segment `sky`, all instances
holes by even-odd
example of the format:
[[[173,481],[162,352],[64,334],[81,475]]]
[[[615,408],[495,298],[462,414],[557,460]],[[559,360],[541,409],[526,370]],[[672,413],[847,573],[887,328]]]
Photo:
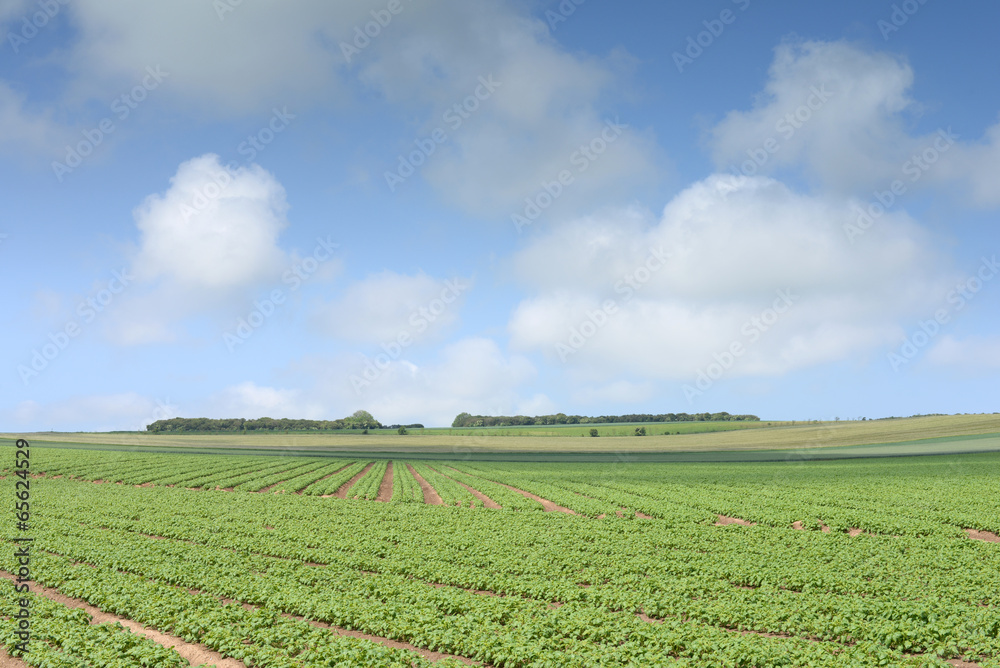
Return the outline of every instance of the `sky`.
[[[997,3],[937,0],[813,2],[746,0],[608,3],[595,0],[271,1],[0,0],[0,262],[8,314],[0,328],[0,430],[9,432],[135,430],[168,417],[335,419],[365,408],[382,422],[447,426],[459,412],[499,415],[729,412],[792,420],[993,412],[998,408],[1000,280],[1000,101]]]

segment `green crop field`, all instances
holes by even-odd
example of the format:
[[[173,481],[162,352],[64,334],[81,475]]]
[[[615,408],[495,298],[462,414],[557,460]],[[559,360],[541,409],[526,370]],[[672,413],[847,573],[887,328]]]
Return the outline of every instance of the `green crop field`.
[[[265,667],[373,666],[739,666],[1000,666],[1000,497],[1000,453],[764,463],[535,463],[484,461],[471,456],[439,461],[377,457],[294,457],[131,452],[42,447],[32,442],[29,475],[6,465],[4,483],[31,488],[29,526],[18,527],[13,513],[4,515],[3,577],[18,572],[13,537],[31,536],[32,593],[19,596],[8,586],[0,597],[1,643],[30,666],[184,666],[196,661],[213,665]],[[23,596],[31,600],[33,642],[27,655],[15,650],[14,622]],[[173,640],[149,639],[116,623],[139,623]]]
[[[124,433],[45,433],[28,435],[32,443],[132,448],[223,450],[229,448],[250,451],[254,449],[282,451],[312,449],[326,453],[406,453],[452,457],[483,453],[524,453],[531,458],[538,454],[567,453],[672,453],[841,448],[981,435],[1000,435],[1000,414],[921,417],[887,420],[792,423],[786,422],[646,423],[647,436],[615,435],[620,432],[633,433],[635,426],[605,425],[596,427],[606,435],[596,438],[583,436],[585,428],[577,425],[513,428],[509,430],[443,429],[405,435],[387,432],[364,435],[357,433],[275,433],[153,434],[136,432]],[[547,432],[566,433],[558,438],[544,438]],[[23,437],[15,434],[0,434],[0,440]]]

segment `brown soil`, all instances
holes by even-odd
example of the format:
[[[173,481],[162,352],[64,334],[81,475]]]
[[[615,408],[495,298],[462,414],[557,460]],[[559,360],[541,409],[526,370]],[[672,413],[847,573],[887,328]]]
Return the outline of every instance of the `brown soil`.
[[[655,519],[651,516],[638,511],[636,511],[635,515],[637,518],[644,519]]]
[[[859,528],[850,528],[846,531],[849,537],[855,537],[865,532]]]
[[[576,512],[570,509],[556,504],[531,493],[506,484],[497,482],[499,484],[526,497],[541,503],[545,512],[561,512],[577,516]],[[473,474],[467,474],[474,477],[480,477]]]
[[[606,516],[607,515],[602,513],[595,518],[598,519],[604,519]]]
[[[406,464],[408,470],[418,483],[423,493],[424,499],[424,503],[430,505],[443,505],[443,501],[439,495],[428,482],[418,474],[410,464]]]
[[[972,529],[964,529],[969,538],[989,542],[1000,543],[1000,536],[994,533],[987,531],[980,531]]]
[[[358,473],[345,483],[333,494],[322,495],[322,498],[336,498],[345,499],[348,491],[361,477],[365,475],[374,464],[374,462],[370,462]]]
[[[40,586],[36,583],[31,588],[31,592],[68,607],[84,609],[91,616],[93,624],[118,622],[134,633],[144,636],[156,643],[168,648],[172,648],[193,665],[208,664],[221,668],[245,668],[244,663],[232,658],[227,658],[203,645],[189,643],[178,637],[156,631],[126,618],[104,612],[82,600],[66,596],[55,589]],[[5,571],[0,571],[0,577],[12,581],[15,577]]]
[[[351,466],[351,464],[348,464],[343,467],[333,472],[314,482],[302,489],[295,492],[295,494],[303,494],[304,490],[313,485],[317,485],[319,483]],[[228,491],[232,491],[232,488],[227,488]]]
[[[756,526],[756,524],[743,519],[725,516],[720,514],[717,521],[713,526],[722,526],[734,524],[738,524],[744,526]]]
[[[453,478],[442,473],[436,469],[430,468],[433,470],[463,487],[477,498],[486,508],[493,509],[501,509],[501,506],[484,494],[460,481]]]
[[[0,645],[0,668],[28,668],[28,664],[20,659],[10,656],[2,645]]]
[[[982,668],[979,664],[968,662],[958,659],[953,659],[945,662],[957,668]]]
[[[381,482],[378,495],[375,500],[379,502],[388,502],[391,500],[393,491],[393,463],[391,460],[387,466],[385,473]]]

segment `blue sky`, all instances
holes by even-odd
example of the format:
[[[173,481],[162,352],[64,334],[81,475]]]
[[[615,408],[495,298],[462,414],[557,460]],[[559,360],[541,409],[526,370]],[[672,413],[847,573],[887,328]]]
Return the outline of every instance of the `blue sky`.
[[[712,3],[486,2],[231,2],[134,3],[123,0],[0,0],[0,258],[7,291],[0,429],[10,431],[135,429],[164,416],[339,418],[363,407],[384,422],[449,424],[456,413],[514,414],[730,411],[778,420],[998,411],[1000,243],[1000,89],[996,85],[998,5],[984,2],[806,3],[720,0]]]

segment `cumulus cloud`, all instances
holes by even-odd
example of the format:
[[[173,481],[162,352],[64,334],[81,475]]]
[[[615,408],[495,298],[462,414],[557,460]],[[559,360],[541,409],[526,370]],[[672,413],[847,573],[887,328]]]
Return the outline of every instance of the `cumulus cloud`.
[[[889,54],[871,52],[844,42],[785,43],[777,47],[767,82],[749,111],[731,111],[711,132],[711,145],[717,166],[724,170],[734,163],[738,168],[761,149],[769,152],[760,171],[767,172],[789,165],[805,164],[812,176],[826,186],[842,191],[868,187],[899,176],[900,167],[916,141],[905,132],[903,112],[914,110],[915,104],[907,93],[913,82],[913,71],[903,59]],[[763,149],[769,138],[779,147],[775,150]]]
[[[125,292],[115,310],[116,321],[111,329],[119,342],[132,344],[168,340],[174,337],[173,324],[185,317],[216,310],[225,305],[244,301],[263,285],[277,282],[291,259],[277,244],[279,233],[287,226],[285,190],[273,176],[255,164],[229,171],[220,164],[218,156],[210,154],[182,163],[164,194],[152,194],[132,212],[141,238],[129,265],[135,283]]]
[[[55,152],[68,138],[68,132],[51,119],[51,112],[30,109],[25,95],[17,92],[4,81],[0,81],[0,147],[14,153],[13,149],[23,149],[39,152]]]
[[[846,42],[809,42],[784,43],[777,47],[766,84],[749,110],[730,111],[710,132],[709,143],[718,170],[746,174],[779,174],[782,169],[803,167],[808,177],[823,190],[870,197],[874,190],[885,191],[898,179],[908,192],[912,188],[943,187],[975,205],[989,207],[1000,205],[994,177],[1000,165],[1000,123],[989,128],[978,142],[958,135],[946,123],[935,132],[913,134],[910,127],[925,111],[910,95],[915,73],[906,60],[890,53],[874,52]]]
[[[367,409],[385,423],[406,423],[419,422],[429,425],[450,425],[455,416],[462,411],[487,414],[538,413],[555,408],[546,395],[530,391],[537,370],[525,356],[505,354],[494,340],[478,337],[459,340],[436,349],[424,359],[411,355],[412,349],[407,349],[399,358],[379,360],[353,355],[330,358],[309,357],[292,364],[282,374],[284,383],[307,389],[307,396],[327,406],[327,415],[338,417],[360,408]]]
[[[137,71],[150,64],[170,73],[161,98],[200,116],[239,117],[269,109],[277,100],[297,111],[383,99],[410,124],[399,136],[399,153],[413,151],[415,141],[440,128],[448,135],[422,168],[420,173],[448,202],[478,215],[508,217],[566,168],[574,171],[575,183],[547,213],[576,209],[596,203],[600,194],[633,194],[637,185],[655,181],[656,163],[648,136],[627,126],[598,160],[571,162],[578,149],[598,140],[612,114],[604,111],[621,72],[622,53],[599,58],[567,52],[550,34],[546,23],[527,14],[523,7],[508,2],[470,3],[454,0],[431,3],[403,3],[403,9],[373,37],[357,38],[376,13],[385,11],[384,1],[332,3],[308,0],[293,12],[275,3],[244,3],[220,15],[215,4],[186,0],[140,8],[124,0],[82,0],[70,6],[79,35],[67,65],[76,73],[73,94],[78,100],[107,98],[132,82]],[[499,82],[483,100],[474,98],[482,80]],[[395,168],[395,156],[386,156],[384,170]],[[473,112],[459,108],[469,99],[478,106]]]
[[[971,337],[960,340],[948,334],[930,350],[927,357],[928,361],[935,365],[953,367],[966,371],[972,371],[982,373],[995,373],[1000,367],[1000,337]]]
[[[409,276],[387,270],[350,284],[338,298],[315,308],[314,318],[321,331],[336,338],[363,343],[383,343],[398,340],[402,334],[412,343],[432,340],[457,322],[461,306],[471,285],[471,279],[459,278],[440,280],[422,273]]]
[[[770,375],[862,354],[899,336],[901,318],[924,311],[927,301],[943,298],[954,276],[928,236],[903,212],[888,213],[853,245],[843,229],[857,218],[851,203],[795,193],[779,182],[767,178],[735,179],[717,174],[684,190],[666,206],[660,219],[652,222],[636,211],[583,219],[535,240],[513,259],[513,269],[535,294],[519,303],[508,324],[514,349],[540,351],[594,383],[631,375],[638,379],[688,379],[737,341],[745,350],[731,375]],[[782,312],[775,321],[771,308]]]
[[[233,418],[237,417],[252,418],[264,417],[306,419],[331,419],[329,409],[309,394],[298,389],[278,388],[263,386],[247,381],[227,387],[205,400],[203,410],[208,417],[219,418]]]

